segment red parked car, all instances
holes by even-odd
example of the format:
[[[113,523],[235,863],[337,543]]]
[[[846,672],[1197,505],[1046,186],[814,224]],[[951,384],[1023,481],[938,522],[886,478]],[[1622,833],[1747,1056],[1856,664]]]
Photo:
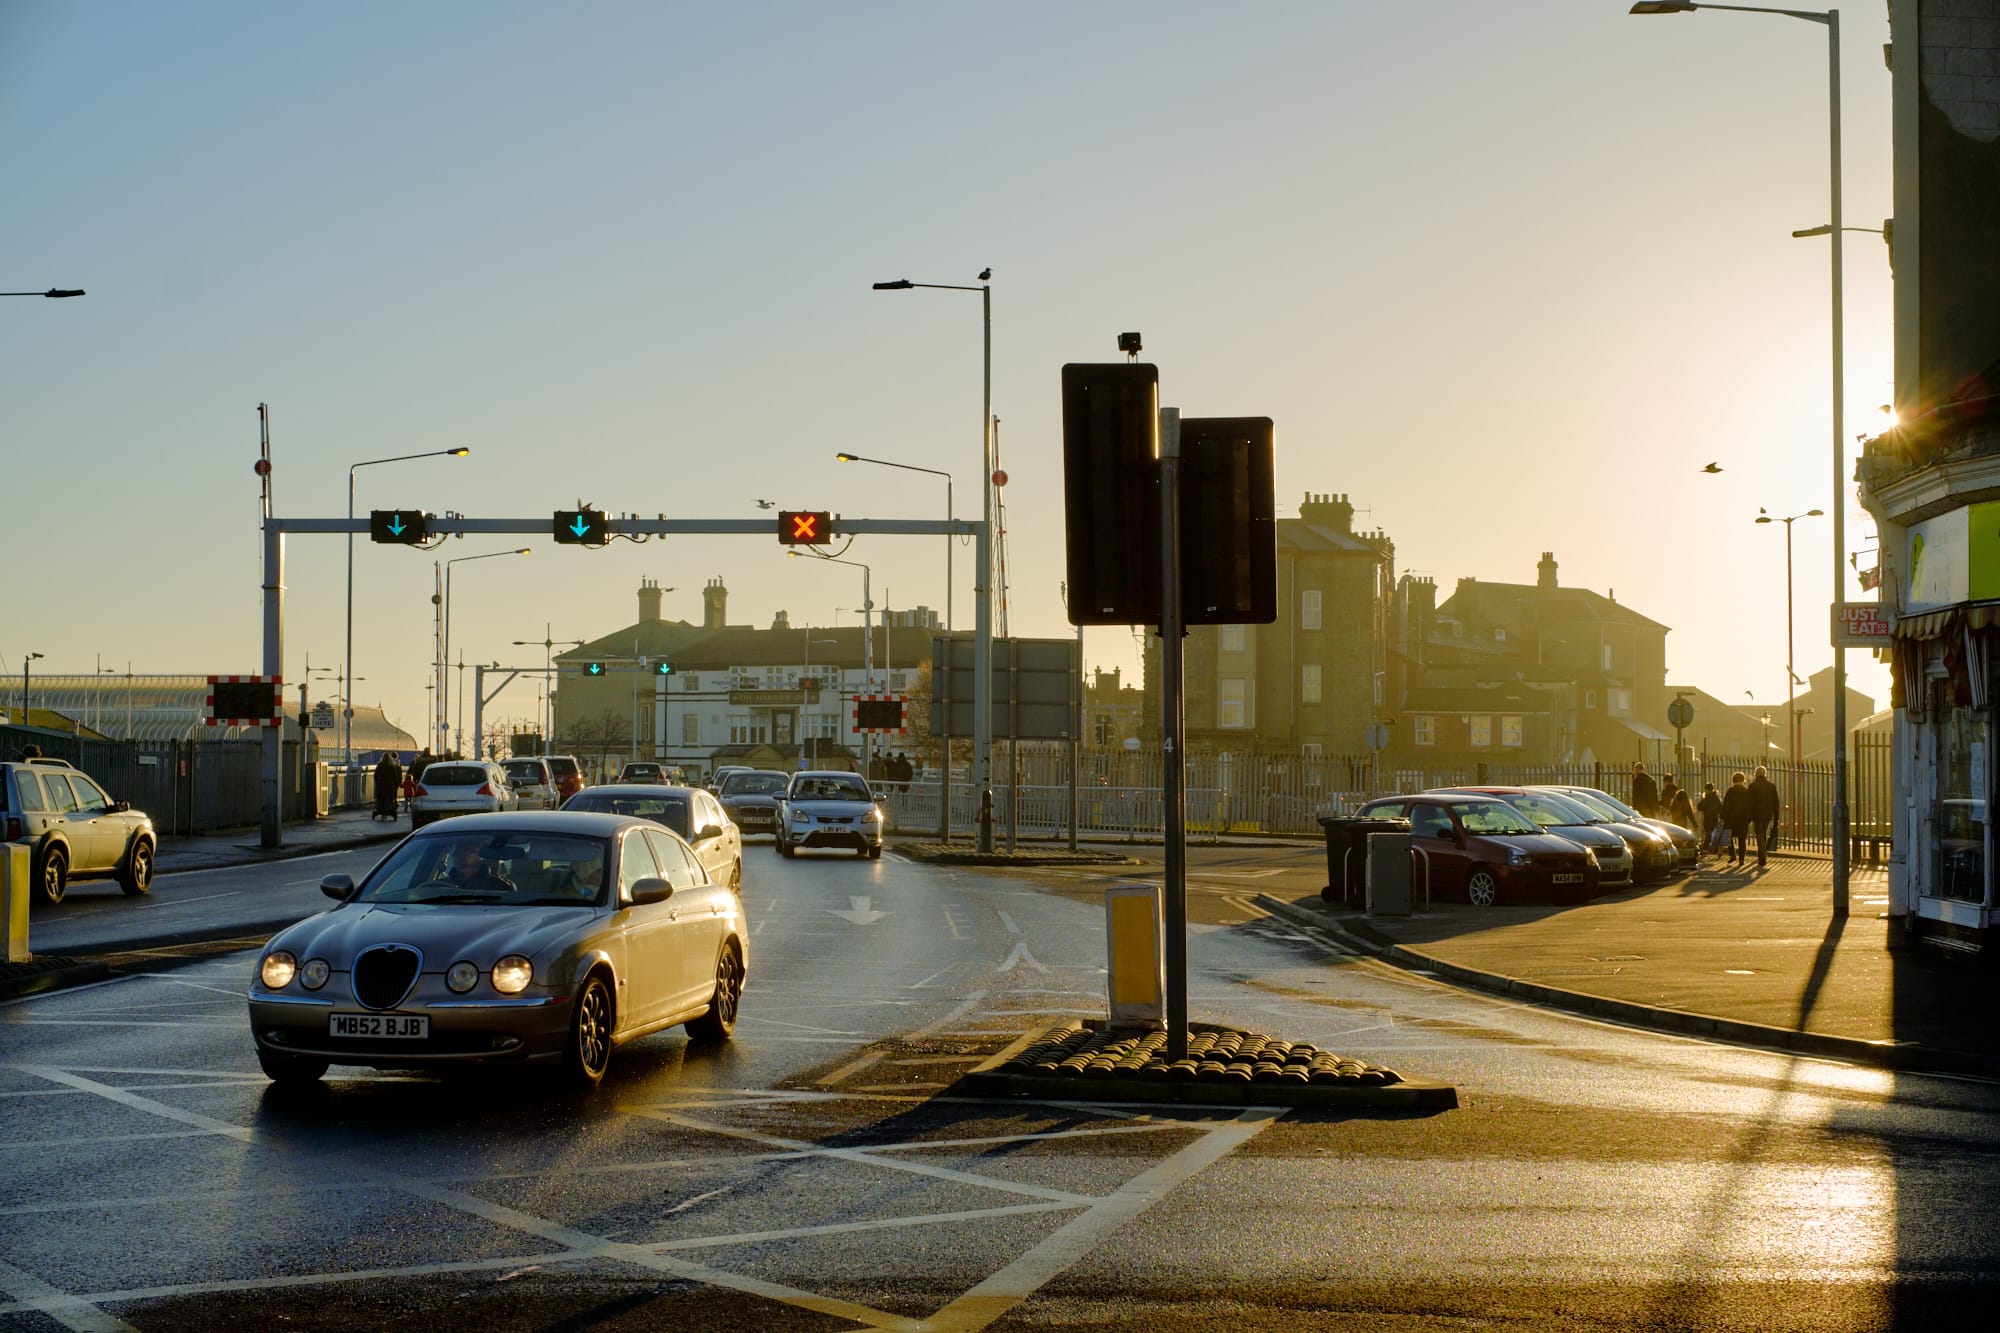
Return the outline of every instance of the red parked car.
[[[1430,793],[1377,799],[1364,805],[1358,813],[1365,818],[1405,818],[1411,822],[1414,886],[1420,889],[1427,875],[1432,897],[1459,896],[1480,907],[1532,897],[1580,900],[1598,892],[1600,873],[1595,854],[1577,843],[1545,831],[1506,802],[1485,796]]]

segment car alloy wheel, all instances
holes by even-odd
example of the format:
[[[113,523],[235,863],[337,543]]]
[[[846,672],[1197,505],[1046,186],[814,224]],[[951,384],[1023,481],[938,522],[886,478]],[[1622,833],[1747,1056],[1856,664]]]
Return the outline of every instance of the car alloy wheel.
[[[1472,904],[1479,907],[1491,907],[1496,903],[1499,895],[1497,877],[1488,869],[1478,868],[1472,871],[1467,881],[1467,897]]]
[[[64,848],[58,846],[49,848],[42,858],[42,865],[38,886],[44,901],[51,905],[59,904],[63,900],[66,890],[68,857]]]
[[[601,976],[592,973],[576,1000],[569,1041],[564,1056],[565,1073],[572,1085],[592,1089],[600,1083],[608,1066],[611,1044],[611,1002],[609,992]]]
[[[120,886],[126,894],[134,896],[146,894],[150,890],[154,869],[154,848],[150,840],[141,837],[135,842],[119,875]]]
[[[703,1043],[717,1043],[730,1040],[739,1011],[744,971],[736,945],[732,942],[725,944],[719,955],[716,972],[716,983],[708,1012],[700,1017],[689,1021],[685,1026],[691,1040]]]

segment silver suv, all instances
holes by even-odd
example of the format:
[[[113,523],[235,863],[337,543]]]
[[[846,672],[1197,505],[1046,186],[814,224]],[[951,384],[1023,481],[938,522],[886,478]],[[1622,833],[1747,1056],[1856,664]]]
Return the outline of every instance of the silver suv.
[[[0,762],[0,841],[25,844],[29,848],[34,882],[44,902],[60,903],[70,879],[115,876],[126,894],[144,895],[152,884],[157,837],[149,816],[108,795],[93,779],[60,761]]]

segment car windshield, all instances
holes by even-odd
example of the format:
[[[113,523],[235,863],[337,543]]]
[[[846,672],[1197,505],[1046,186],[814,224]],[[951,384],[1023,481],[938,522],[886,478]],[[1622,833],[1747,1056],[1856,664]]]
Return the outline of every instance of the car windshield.
[[[482,768],[463,765],[435,764],[426,768],[420,780],[427,786],[479,786],[488,781],[488,773]]]
[[[1597,816],[1597,822],[1612,822],[1623,821],[1627,815],[1608,802],[1598,798],[1596,794],[1585,792],[1569,792],[1565,794],[1568,799]]]
[[[510,762],[503,766],[510,782],[522,784],[540,783],[545,780],[542,768],[538,763],[522,762]]]
[[[595,790],[586,790],[571,799],[563,808],[578,811],[599,811],[648,819],[672,829],[684,837],[691,837],[688,802],[682,796],[613,794]]]
[[[1456,807],[1460,821],[1467,833],[1488,835],[1536,833],[1540,831],[1539,826],[1528,819],[1506,802],[1497,800],[1463,804]]]
[[[792,799],[854,801],[866,803],[870,798],[865,785],[857,779],[841,777],[822,777],[795,781],[790,793]]]
[[[1609,807],[1614,811],[1613,818],[1634,819],[1644,818],[1636,809],[1615,796],[1597,789],[1589,789],[1583,794]]]
[[[722,785],[721,794],[725,796],[740,795],[777,795],[784,791],[788,781],[787,776],[780,774],[748,773],[731,774]]]
[[[627,764],[622,771],[622,775],[634,777],[654,777],[660,775],[660,770],[657,765],[647,764]]]
[[[1523,793],[1502,798],[1540,826],[1565,826],[1591,822],[1584,813],[1571,803],[1545,793]]]
[[[555,758],[548,761],[552,771],[558,778],[575,776],[578,771],[577,766],[573,760]]]
[[[542,832],[488,829],[459,836],[418,836],[404,841],[369,877],[357,893],[357,901],[387,904],[471,905],[505,907],[577,906],[597,902],[602,894],[609,845],[604,839]]]

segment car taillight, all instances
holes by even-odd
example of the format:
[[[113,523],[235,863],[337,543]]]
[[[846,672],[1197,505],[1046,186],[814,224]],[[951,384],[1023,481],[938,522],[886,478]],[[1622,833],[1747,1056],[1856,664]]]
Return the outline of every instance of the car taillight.
[[[5,841],[16,841],[22,837],[23,829],[21,821],[18,817],[10,816],[5,820]]]
[[[494,796],[490,782],[481,785],[475,794],[482,796]]]
[[[428,795],[427,789],[421,784],[417,784],[414,789],[414,794],[420,797]]]

